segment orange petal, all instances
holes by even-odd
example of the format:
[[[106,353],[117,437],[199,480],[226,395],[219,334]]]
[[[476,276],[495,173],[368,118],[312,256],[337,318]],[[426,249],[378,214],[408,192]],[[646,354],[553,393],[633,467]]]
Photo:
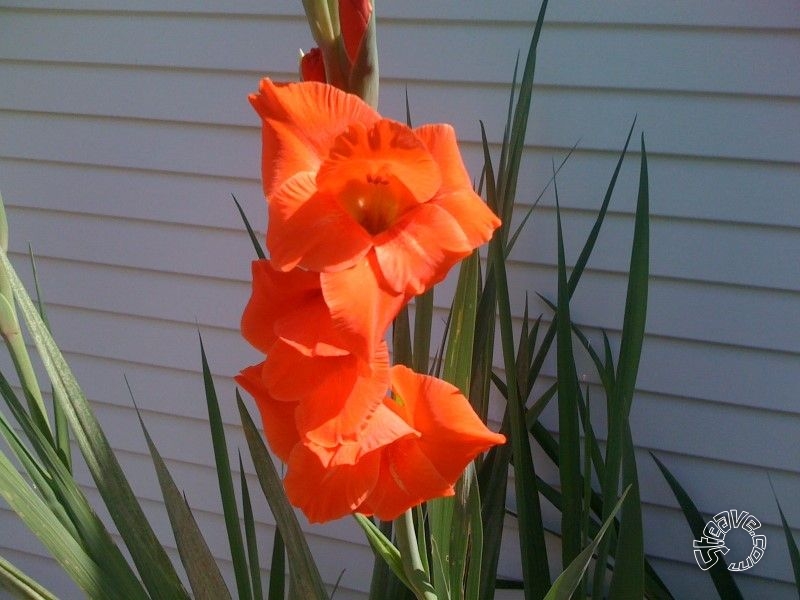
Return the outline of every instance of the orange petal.
[[[243,314],[241,327],[244,337],[259,350],[268,354],[279,336],[306,354],[311,355],[336,356],[350,352],[343,347],[344,342],[335,327],[322,295],[318,274],[297,270],[285,273],[275,270],[267,260],[259,260],[252,263],[253,285],[252,294]]]
[[[388,284],[394,291],[411,295],[419,295],[444,278],[451,267],[459,260],[470,253],[472,248],[460,226],[448,212],[432,203],[426,203],[414,209],[401,219],[388,231],[375,238],[375,252],[382,273]]]
[[[380,273],[375,254],[371,252],[363,259],[350,268],[339,272],[321,274],[320,281],[325,302],[329,309],[334,325],[338,330],[344,345],[363,358],[367,359],[374,354],[376,345],[382,340],[389,326],[407,300],[404,296],[396,293],[387,287]]]
[[[355,465],[342,465],[327,468],[323,466],[318,457],[305,446],[297,444],[289,457],[287,473],[284,482],[287,497],[292,504],[301,509],[311,523],[319,523],[336,519],[349,514],[356,510],[376,484],[380,467],[380,452],[375,452],[367,455]]]
[[[445,124],[428,124],[414,129],[414,133],[425,145],[439,166],[442,177],[440,192],[445,192],[466,189],[472,191],[472,183],[463,162],[458,146],[455,131],[452,126]]]
[[[370,236],[339,203],[334,196],[318,193],[312,173],[304,172],[296,175],[284,183],[273,196],[269,206],[269,220],[267,234],[267,245],[276,268],[287,271],[299,266],[317,272],[339,270],[349,267],[366,254],[371,245]]]
[[[370,182],[395,178],[403,184],[416,202],[425,202],[433,196],[442,184],[438,165],[424,145],[407,126],[384,118],[371,127],[363,123],[355,123],[335,139],[327,159],[321,164],[317,177],[317,183],[320,189],[335,193],[341,190],[351,181]]]
[[[391,371],[392,387],[399,401],[387,401],[387,406],[402,416],[408,423],[422,434],[418,440],[413,441],[428,458],[445,481],[454,483],[467,465],[473,458],[493,445],[505,443],[505,436],[490,431],[472,409],[467,399],[452,385],[440,379],[418,374],[401,365],[395,365]],[[410,489],[414,480],[403,483]]]
[[[276,320],[274,330],[281,340],[294,347],[305,356],[341,356],[351,353],[344,340],[335,327],[331,314],[321,294],[312,302],[307,302],[302,305],[286,309],[286,314]]]
[[[382,520],[393,520],[409,509],[427,500],[454,495],[453,485],[444,480],[436,468],[413,439],[407,440],[403,439],[397,442],[383,451],[382,462],[378,482],[359,508],[358,512],[375,515]]]
[[[341,370],[331,374],[307,396],[302,398],[296,413],[296,423],[301,436],[305,440],[323,448],[335,449],[343,444],[352,443],[359,443],[362,439],[370,418],[378,407],[381,406],[389,388],[389,359],[386,344],[382,343],[377,348],[374,358],[369,364],[358,360],[353,356],[341,357],[354,360],[348,366],[347,371]]]
[[[338,376],[344,380],[354,381],[358,371],[357,362],[354,356],[349,355],[330,357],[313,357],[302,353],[283,339],[277,341],[271,349],[263,371],[264,384],[272,396],[277,400],[291,402],[303,399],[319,388],[329,379]]]
[[[249,100],[263,120],[262,137],[263,144],[262,159],[262,172],[264,192],[269,199],[277,187],[294,174],[303,171],[315,171],[327,154],[333,139],[345,130],[351,123],[358,122],[370,125],[380,118],[377,112],[355,95],[348,94],[330,85],[314,82],[275,84],[269,79],[262,79],[258,92],[249,96]]]
[[[459,150],[454,129],[448,124],[430,124],[414,129],[415,134],[423,141],[439,166],[443,180],[442,185],[433,202],[448,211],[460,225],[473,249],[487,242],[491,237],[492,232],[500,225],[500,221],[474,191]]]
[[[272,450],[282,461],[286,462],[294,446],[301,441],[295,425],[295,411],[297,404],[277,401],[269,394],[262,380],[263,363],[246,368],[234,378],[237,383],[251,395],[255,400],[261,416],[266,438]]]
[[[501,221],[483,201],[480,197],[470,189],[463,190],[440,194],[430,203],[436,205],[445,210],[458,222],[467,240],[468,245],[473,249],[489,241],[493,233],[500,225]]]
[[[241,331],[246,340],[266,354],[276,338],[275,323],[285,312],[287,306],[297,308],[316,297],[320,297],[319,275],[298,271],[286,274],[276,271],[267,260],[256,260],[251,263],[252,283],[252,293],[243,313],[241,324]]]
[[[331,467],[344,464],[355,464],[363,458],[366,454],[389,447],[394,447],[394,443],[404,438],[414,438],[419,437],[419,433],[408,425],[401,417],[383,405],[379,405],[374,412],[367,418],[366,423],[357,440],[347,441],[335,447],[324,447],[311,443],[304,444],[321,459],[322,464]]]

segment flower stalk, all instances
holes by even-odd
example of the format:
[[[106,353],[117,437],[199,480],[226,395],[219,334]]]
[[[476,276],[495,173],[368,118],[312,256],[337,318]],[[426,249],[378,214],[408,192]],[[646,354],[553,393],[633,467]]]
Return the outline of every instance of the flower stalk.
[[[378,108],[378,64],[374,5],[371,0],[302,0],[311,31],[317,46],[306,53],[301,51],[300,72],[302,80],[323,82],[358,96],[373,108]]]
[[[417,543],[417,538],[411,508],[394,521],[394,527],[398,548],[400,552],[404,571],[413,592],[418,600],[440,600],[430,582],[428,574],[424,568]]]

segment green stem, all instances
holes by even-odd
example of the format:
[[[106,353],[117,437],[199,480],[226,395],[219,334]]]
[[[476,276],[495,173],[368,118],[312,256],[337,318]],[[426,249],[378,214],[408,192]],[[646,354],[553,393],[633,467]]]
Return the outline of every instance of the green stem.
[[[394,528],[397,539],[397,543],[401,556],[404,571],[414,593],[418,600],[439,600],[435,591],[423,566],[418,547],[412,512],[408,509],[403,515],[394,521]]]

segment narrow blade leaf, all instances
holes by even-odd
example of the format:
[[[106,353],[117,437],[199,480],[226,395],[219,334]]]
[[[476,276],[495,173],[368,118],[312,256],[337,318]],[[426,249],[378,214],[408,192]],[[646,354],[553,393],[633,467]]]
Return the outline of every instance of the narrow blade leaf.
[[[569,299],[559,201],[556,187],[556,200],[558,257],[557,342],[556,354],[559,427],[559,472],[563,498],[561,517],[562,551],[562,565],[569,565],[580,552],[581,536],[580,532],[582,497],[582,485],[578,404],[579,391],[571,336],[572,332],[569,307]]]
[[[786,540],[795,579],[795,585],[800,596],[800,551],[793,535],[791,528],[786,519],[770,477],[770,484],[779,512]]]
[[[248,561],[250,569],[251,586],[254,600],[261,600],[263,597],[263,591],[261,582],[259,557],[254,517],[252,509],[251,499],[243,464],[242,462],[241,453],[238,455],[239,462],[243,515],[245,530],[245,538],[248,555]]]
[[[16,597],[28,600],[59,600],[50,591],[0,556],[0,590],[4,589],[8,591]]]
[[[263,491],[271,509],[286,546],[288,561],[290,568],[291,584],[295,592],[305,600],[327,600],[327,594],[296,516],[285,495],[281,481],[271,457],[237,389],[237,405],[253,463]]]
[[[671,472],[656,456],[650,453],[671,489],[689,525],[695,540],[699,540],[703,536],[703,532],[706,522],[686,491]],[[743,597],[731,573],[723,561],[719,561],[707,570],[721,599],[743,600]]]
[[[192,513],[155,445],[142,419],[137,406],[137,414],[155,469],[182,563],[186,571],[193,594],[199,600],[222,600],[231,598],[215,560],[207,544]]]
[[[627,494],[627,489],[619,499],[600,529],[594,541],[581,552],[558,577],[547,594],[544,600],[569,600],[581,582],[582,578],[593,558],[594,553],[609,527],[613,523],[615,515],[619,510]]]
[[[200,343],[202,368],[216,468],[226,527],[238,592],[240,600],[245,600],[251,597],[252,592],[250,584],[249,570],[239,522],[239,517],[225,435],[214,384],[211,375],[202,339],[200,336]]]
[[[14,270],[5,252],[0,252],[0,261],[8,274],[13,292],[52,384],[67,401],[63,407],[87,465],[110,513],[129,550],[148,591],[154,599],[172,600],[189,597],[168,557],[149,524],[116,458],[106,437],[73,374]]]
[[[249,221],[240,204],[234,195],[231,195],[245,226],[256,254],[261,259],[265,259],[266,256],[258,239]]]
[[[286,556],[284,542],[279,528],[276,526],[273,538],[273,548],[270,566],[270,577],[268,591],[268,600],[284,600],[285,594],[285,576]]]

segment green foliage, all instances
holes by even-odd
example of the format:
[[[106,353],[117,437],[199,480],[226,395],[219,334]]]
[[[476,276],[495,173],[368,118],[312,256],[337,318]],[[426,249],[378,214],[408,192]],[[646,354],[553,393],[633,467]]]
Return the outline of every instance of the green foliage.
[[[168,470],[167,466],[157,449],[142,419],[137,406],[137,414],[152,458],[179,553],[195,598],[199,600],[225,599],[231,597],[214,558],[205,540],[185,499]]]
[[[796,588],[800,597],[800,551],[794,537],[774,489],[771,478],[769,480],[771,489],[777,505],[790,557]]]
[[[686,491],[670,471],[656,456],[651,453],[652,457],[671,489],[689,525],[695,539],[700,539],[705,525],[705,520]],[[743,598],[737,586],[731,573],[723,562],[719,561],[707,570],[721,599],[741,600]]]
[[[0,261],[6,289],[18,305],[52,384],[57,434],[51,435],[51,426],[41,415],[37,402],[31,402],[32,372],[18,371],[28,402],[27,407],[19,399],[4,375],[0,372],[0,392],[22,433],[18,432],[0,412],[0,434],[29,480],[24,479],[5,453],[0,453],[0,494],[52,554],[64,570],[90,598],[127,600],[189,598],[163,546],[156,538],[90,406],[49,331],[41,302],[33,304],[3,250]],[[216,394],[201,339],[201,357],[212,438],[234,570],[237,577],[238,598],[263,599],[254,520],[250,495],[239,456],[241,496],[245,535],[243,540],[227,448]],[[140,415],[140,422],[155,468],[181,560],[194,597],[219,600],[232,597],[187,502],[169,472]],[[280,481],[258,433],[239,398],[243,423],[262,488],[282,497],[271,506],[279,519],[279,529],[291,539],[288,545],[295,597],[323,600],[328,597],[293,512],[282,493]],[[72,476],[68,432],[72,433],[125,545],[125,553],[119,548]],[[0,558],[0,587],[21,598],[52,599],[54,595],[5,560]],[[274,542],[269,600],[284,599],[284,546],[279,532]],[[15,365],[31,363],[24,344],[8,344],[11,353],[24,353],[24,358],[15,357]],[[8,308],[9,296],[2,296]]]

